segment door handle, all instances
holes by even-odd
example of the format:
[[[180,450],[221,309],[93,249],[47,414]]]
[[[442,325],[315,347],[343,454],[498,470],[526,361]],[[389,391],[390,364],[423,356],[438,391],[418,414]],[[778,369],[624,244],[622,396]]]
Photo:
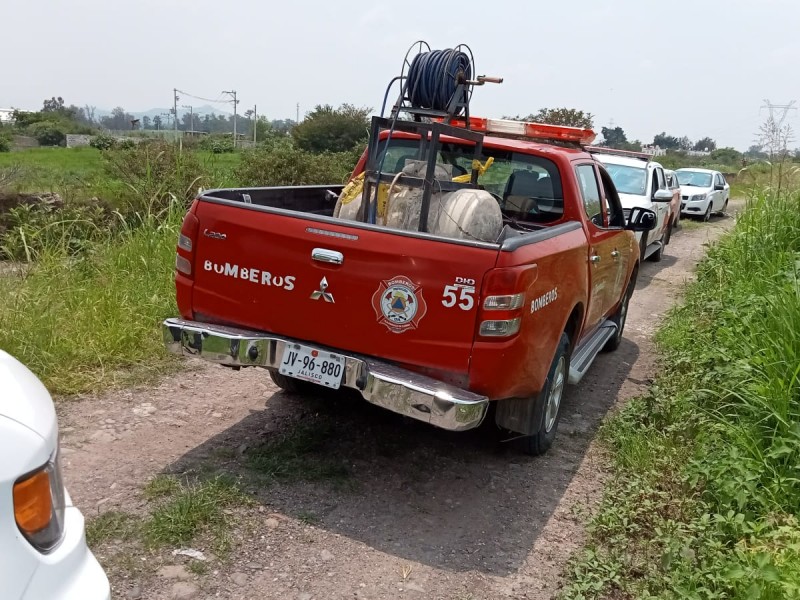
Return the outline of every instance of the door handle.
[[[611,252],[611,256],[616,259],[619,258],[620,254],[620,252],[616,249]]]
[[[595,264],[599,263],[601,261],[601,257],[598,255],[594,255],[590,256],[590,261]]]
[[[340,252],[322,248],[314,248],[311,254],[312,260],[332,264],[342,265],[344,257],[342,253]]]

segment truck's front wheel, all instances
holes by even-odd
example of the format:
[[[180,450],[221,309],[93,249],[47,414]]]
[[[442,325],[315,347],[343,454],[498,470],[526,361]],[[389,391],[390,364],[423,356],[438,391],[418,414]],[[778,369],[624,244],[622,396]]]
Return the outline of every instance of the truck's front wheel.
[[[513,442],[516,447],[525,453],[531,455],[540,455],[545,453],[551,446],[554,441],[560,417],[560,412],[563,396],[569,373],[569,353],[570,341],[566,333],[562,333],[555,355],[551,364],[545,384],[543,388],[536,398],[537,405],[533,413],[533,417],[536,421],[531,429],[536,432],[532,435],[515,438]]]

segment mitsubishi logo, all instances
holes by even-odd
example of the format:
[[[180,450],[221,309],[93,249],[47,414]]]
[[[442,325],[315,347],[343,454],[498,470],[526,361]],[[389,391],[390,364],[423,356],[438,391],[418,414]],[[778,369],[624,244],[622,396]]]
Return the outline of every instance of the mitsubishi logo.
[[[313,292],[310,297],[313,301],[322,298],[327,302],[331,303],[335,303],[333,295],[327,291],[328,285],[327,279],[324,277],[320,280],[319,289]]]

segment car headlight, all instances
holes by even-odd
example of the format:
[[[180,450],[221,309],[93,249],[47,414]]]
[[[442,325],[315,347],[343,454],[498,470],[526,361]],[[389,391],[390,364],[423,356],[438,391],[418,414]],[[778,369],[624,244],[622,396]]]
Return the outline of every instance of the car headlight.
[[[691,201],[701,201],[706,199],[707,195],[708,194],[696,194],[698,195],[694,195],[691,197]]]
[[[53,549],[61,540],[63,534],[65,502],[65,493],[61,471],[58,449],[50,460],[41,468],[20,478],[14,485],[13,490],[14,513],[17,525],[24,537],[40,552],[47,552]]]

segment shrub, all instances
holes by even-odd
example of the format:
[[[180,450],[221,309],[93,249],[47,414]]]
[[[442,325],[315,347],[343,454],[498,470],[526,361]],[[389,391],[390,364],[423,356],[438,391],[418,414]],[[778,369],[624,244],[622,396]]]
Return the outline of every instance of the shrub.
[[[11,134],[0,127],[0,152],[9,152],[11,149]]]
[[[127,210],[147,214],[161,211],[170,204],[172,198],[176,198],[185,203],[195,197],[198,188],[204,184],[202,167],[194,153],[188,150],[181,152],[175,144],[159,140],[135,144],[131,147],[107,150],[103,152],[105,172],[113,179],[122,183],[121,199]]]
[[[241,162],[235,171],[236,177],[243,186],[316,185],[343,183],[352,171],[358,156],[356,152],[350,152],[315,154],[285,146],[277,146],[272,149],[268,148],[259,149],[243,153]]]
[[[59,124],[49,121],[42,121],[33,124],[28,127],[28,133],[34,137],[42,146],[58,146],[64,144],[66,137],[65,131]]]
[[[111,136],[102,134],[91,137],[89,145],[94,148],[101,150],[109,150],[117,146],[117,140]]]

